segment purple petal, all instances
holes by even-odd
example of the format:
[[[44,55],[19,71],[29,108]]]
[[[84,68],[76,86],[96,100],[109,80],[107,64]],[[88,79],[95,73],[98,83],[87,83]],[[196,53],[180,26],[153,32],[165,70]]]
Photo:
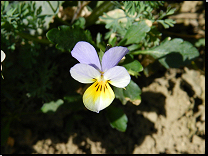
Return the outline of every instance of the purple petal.
[[[123,88],[127,86],[130,82],[131,77],[130,76],[127,70],[123,67],[119,66],[115,66],[104,73],[104,78],[105,80],[109,80],[108,82],[114,86],[119,88]]]
[[[96,79],[100,79],[101,73],[93,67],[89,65],[85,64],[83,64],[79,63],[75,65],[70,69],[70,73],[73,78],[78,81],[82,83],[93,83],[95,81],[94,78]]]
[[[123,47],[115,47],[111,48],[107,51],[104,54],[102,60],[102,71],[104,72],[113,67],[117,65],[122,58],[127,54],[129,50],[127,48]]]
[[[72,56],[77,59],[80,63],[85,64],[86,64],[90,65],[99,70],[101,70],[101,66],[100,63],[97,53],[95,49],[92,45],[87,42],[83,41],[81,41],[77,43],[71,52]]]

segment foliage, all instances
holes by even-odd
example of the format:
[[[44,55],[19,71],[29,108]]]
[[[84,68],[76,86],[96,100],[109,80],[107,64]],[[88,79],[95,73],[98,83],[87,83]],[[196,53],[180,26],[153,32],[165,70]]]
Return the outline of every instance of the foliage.
[[[117,108],[113,106],[109,106],[111,107],[107,108],[107,117],[110,122],[110,124],[112,128],[116,128],[118,130],[122,132],[125,132],[127,127],[128,118],[127,117],[121,108]]]
[[[85,32],[83,29],[79,28],[62,25],[63,26],[58,27],[58,29],[54,28],[49,31],[46,35],[49,40],[54,43],[56,43],[56,48],[62,50],[70,51],[75,45],[80,40],[89,42],[93,43],[90,32],[86,30]],[[67,44],[70,42],[72,44]]]
[[[1,111],[3,116],[2,122],[3,130],[5,125],[8,128],[11,121],[16,121],[22,114],[27,113],[32,112],[30,111],[38,112],[36,106],[41,105],[45,102],[50,101],[54,98],[53,94],[55,94],[50,91],[53,89],[53,84],[52,80],[57,72],[57,65],[54,60],[59,52],[49,47],[46,47],[43,45],[51,43],[45,39],[38,39],[37,37],[39,29],[44,30],[45,28],[44,24],[46,15],[41,15],[41,6],[36,9],[36,3],[31,1],[25,2],[15,2],[1,1],[1,48],[6,54],[6,58],[4,63],[3,61],[3,68],[2,70],[4,78],[1,83],[2,91],[1,90],[2,107]],[[43,33],[38,37],[42,38]],[[33,106],[36,110],[34,111]],[[5,143],[5,139],[3,143]]]
[[[168,38],[162,41],[161,34],[158,28],[159,23],[166,29],[174,26],[175,22],[165,17],[173,14],[176,9],[169,7],[164,11],[160,8],[165,6],[163,1],[118,1],[98,3],[99,2],[91,2],[86,6],[91,12],[90,16],[86,17],[78,16],[76,20],[72,21],[64,21],[57,16],[59,9],[59,5],[79,6],[76,1],[72,4],[67,2],[55,4],[49,1],[38,5],[39,1],[1,1],[1,48],[7,56],[2,64],[2,71],[4,78],[1,83],[2,93],[1,91],[2,133],[3,138],[2,143],[4,144],[9,134],[9,130],[13,123],[21,118],[22,114],[54,112],[59,111],[58,107],[63,107],[75,113],[71,116],[76,116],[76,112],[85,111],[82,101],[82,92],[83,86],[70,77],[69,70],[76,62],[70,53],[74,46],[79,41],[86,41],[92,44],[99,53],[101,59],[107,44],[114,46],[124,46],[128,48],[130,52],[125,57],[125,59],[118,64],[125,67],[131,76],[139,79],[140,73],[144,68],[138,59],[138,55],[151,55],[154,59],[159,61],[164,67],[168,68],[172,67],[177,68],[191,63],[199,54],[197,49],[190,43],[178,38],[170,40]],[[141,90],[136,81],[131,80],[130,84],[124,89],[113,88],[117,99],[124,105],[128,102],[138,105],[141,101]],[[108,119],[112,127],[122,132],[126,131],[128,119],[123,110],[112,105],[106,109]],[[108,31],[104,33],[97,29],[97,24],[102,25],[103,23]],[[50,12],[46,10],[47,14],[43,14],[43,8],[50,8]],[[52,19],[53,16],[55,21],[45,20],[48,18]],[[200,41],[196,46],[204,45]],[[109,11],[117,16],[111,16],[108,11]],[[72,15],[75,16],[76,12]]]
[[[123,11],[124,12],[117,17],[118,18],[112,17],[110,16],[105,13],[103,14],[106,16],[101,16],[100,19],[106,23],[106,29],[110,29],[110,31],[106,34],[105,38],[108,39],[110,38],[110,34],[117,32],[117,35],[122,38],[130,27],[131,26],[135,24],[140,20],[148,20],[152,22],[150,23],[161,23],[164,27],[165,28],[173,27],[175,23],[176,22],[171,19],[164,19],[165,17],[173,14],[175,10],[175,8],[168,7],[166,11],[161,10],[159,13],[153,11],[158,8],[164,4],[164,2],[160,1],[126,1],[122,2],[114,2],[116,7],[119,9]],[[153,46],[158,45],[159,41],[160,41],[158,37],[159,36],[159,32],[157,32],[157,36],[156,39],[155,36],[156,36],[155,31],[155,27],[151,27],[153,28],[149,31],[148,35],[145,35],[145,39],[143,44],[147,45],[145,47],[151,46],[152,44],[152,40],[155,38],[156,42],[153,42]]]
[[[172,67],[173,68],[178,68],[187,64],[190,64],[193,59],[199,56],[198,50],[191,44],[188,42],[178,38],[171,40],[168,38],[167,38],[158,46],[147,50],[141,51],[136,51],[131,53],[134,54],[138,54],[143,53],[151,55],[155,58],[159,60],[159,61],[164,67],[168,68]],[[186,50],[189,49],[188,51]]]

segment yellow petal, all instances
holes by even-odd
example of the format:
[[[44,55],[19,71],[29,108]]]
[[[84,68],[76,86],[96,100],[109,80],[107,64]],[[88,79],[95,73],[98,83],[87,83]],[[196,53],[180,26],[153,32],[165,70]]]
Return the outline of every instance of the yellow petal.
[[[83,102],[86,108],[92,111],[99,113],[99,111],[105,109],[107,107],[111,104],[115,97],[115,95],[113,91],[107,81],[101,81],[99,82],[97,81],[91,85],[85,92],[83,96]]]

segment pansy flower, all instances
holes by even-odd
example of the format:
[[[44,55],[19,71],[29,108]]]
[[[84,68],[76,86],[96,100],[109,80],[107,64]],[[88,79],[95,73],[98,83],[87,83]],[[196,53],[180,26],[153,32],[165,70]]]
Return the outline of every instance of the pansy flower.
[[[70,70],[70,73],[73,78],[78,81],[85,84],[90,83],[94,83],[83,93],[83,102],[86,108],[92,111],[99,113],[99,111],[104,109],[110,105],[114,99],[115,95],[110,85],[109,84],[119,88],[125,88],[129,83],[131,78],[129,74],[125,68],[121,66],[117,66],[121,59],[127,54],[129,50],[125,47],[120,46],[111,48],[105,52],[102,58],[102,62],[99,61],[99,58],[95,49],[92,45],[84,41],[79,41],[75,46],[71,52],[72,56],[77,59],[80,63],[75,64]]]

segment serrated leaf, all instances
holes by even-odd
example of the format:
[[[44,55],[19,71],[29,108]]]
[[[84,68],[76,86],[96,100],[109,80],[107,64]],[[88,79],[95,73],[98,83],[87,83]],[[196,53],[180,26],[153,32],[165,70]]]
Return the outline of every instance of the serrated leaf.
[[[56,102],[52,101],[48,103],[46,103],[41,107],[41,111],[44,113],[46,113],[50,111],[55,112],[59,107],[60,106],[65,102],[61,99],[57,100]]]
[[[131,80],[127,87],[125,88],[127,89],[118,88],[114,87],[115,94],[116,98],[118,98],[124,105],[129,101],[136,105],[139,105],[141,102],[141,98],[140,93],[141,95],[141,90],[137,84],[132,80]]]
[[[144,20],[142,21],[137,24],[131,26],[127,31],[123,39],[120,41],[118,45],[127,45],[135,43],[138,43],[144,39],[146,35],[146,33],[150,31],[150,28]]]
[[[80,28],[73,28],[69,26],[63,25],[61,26],[59,26],[57,30],[57,28],[54,28],[49,31],[48,31],[46,35],[49,40],[50,41],[56,44],[56,48],[62,50],[62,51],[66,50],[67,51],[71,51],[72,49],[78,41],[86,41],[92,43],[91,35],[89,31],[87,29],[86,31]]]
[[[128,119],[127,116],[126,116],[121,108],[117,108],[111,105],[112,106],[110,106],[106,109],[107,113],[107,117],[109,121],[112,128],[116,128],[118,130],[122,132],[125,132],[126,131]]]
[[[182,39],[178,38],[172,39],[174,40],[169,40],[169,38],[167,38],[158,46],[147,50],[141,51],[137,51],[130,54],[148,54],[159,60],[159,61],[164,67],[169,68],[179,68],[180,66],[184,66],[191,63],[192,59],[193,60],[200,55],[198,51],[191,43],[187,41],[183,41]]]

